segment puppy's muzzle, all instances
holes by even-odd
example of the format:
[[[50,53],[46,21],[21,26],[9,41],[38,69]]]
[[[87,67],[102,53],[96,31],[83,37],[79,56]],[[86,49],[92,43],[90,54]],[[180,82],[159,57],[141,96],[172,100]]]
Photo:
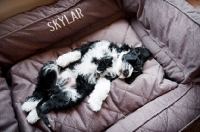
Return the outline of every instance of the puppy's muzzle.
[[[129,70],[127,69],[123,71],[123,75],[126,77],[128,77],[129,73]]]

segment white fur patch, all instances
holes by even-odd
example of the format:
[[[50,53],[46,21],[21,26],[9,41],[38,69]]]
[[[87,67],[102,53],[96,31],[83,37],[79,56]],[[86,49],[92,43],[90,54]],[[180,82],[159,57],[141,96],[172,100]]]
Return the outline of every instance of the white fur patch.
[[[99,111],[101,108],[103,102],[106,98],[107,97],[110,90],[110,81],[104,78],[99,78],[92,93],[91,93],[89,97],[88,104],[91,110],[95,111]]]
[[[30,112],[26,118],[26,119],[30,124],[34,124],[36,121],[40,119],[37,114],[36,108],[34,108],[34,109],[30,111]]]
[[[58,59],[56,61],[57,65],[58,65],[64,68],[65,67],[71,63],[76,61],[80,59],[81,57],[81,52],[79,51],[71,51],[73,52],[69,52],[58,57]]]
[[[35,108],[36,108],[36,107],[39,102],[40,101],[36,101],[32,102],[29,101],[25,102],[24,102],[22,106],[22,110],[28,112]]]

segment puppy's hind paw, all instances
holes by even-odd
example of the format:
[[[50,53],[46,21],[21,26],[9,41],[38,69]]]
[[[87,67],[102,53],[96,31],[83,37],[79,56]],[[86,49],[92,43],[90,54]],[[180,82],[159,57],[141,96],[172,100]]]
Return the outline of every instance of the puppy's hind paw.
[[[38,117],[36,109],[35,109],[31,110],[31,111],[26,118],[26,120],[31,124],[35,124],[33,123],[37,122],[37,120],[41,119]]]
[[[35,108],[37,106],[38,102],[38,101],[31,102],[27,101],[28,102],[24,102],[22,106],[22,110],[26,112],[28,112]]]
[[[49,76],[46,74],[52,74],[50,73],[58,72],[58,67],[55,61],[50,61],[46,63],[45,63],[41,70],[43,71],[42,74],[43,72],[43,76]]]

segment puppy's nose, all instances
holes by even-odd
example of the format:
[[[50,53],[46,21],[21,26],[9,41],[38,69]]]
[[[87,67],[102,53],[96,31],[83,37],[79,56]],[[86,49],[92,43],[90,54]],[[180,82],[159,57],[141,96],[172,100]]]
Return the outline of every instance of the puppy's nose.
[[[127,69],[123,71],[123,74],[126,78],[129,74],[129,69],[128,71]]]

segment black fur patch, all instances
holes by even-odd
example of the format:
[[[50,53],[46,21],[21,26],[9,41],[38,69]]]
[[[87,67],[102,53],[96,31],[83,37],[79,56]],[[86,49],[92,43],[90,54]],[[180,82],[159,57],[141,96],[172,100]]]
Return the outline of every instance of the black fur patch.
[[[93,58],[92,63],[94,63],[98,66],[97,69],[99,71],[102,73],[104,71],[108,68],[112,66],[112,62],[113,58],[109,56],[105,56],[105,57],[100,58],[102,59],[98,59],[95,57]]]

